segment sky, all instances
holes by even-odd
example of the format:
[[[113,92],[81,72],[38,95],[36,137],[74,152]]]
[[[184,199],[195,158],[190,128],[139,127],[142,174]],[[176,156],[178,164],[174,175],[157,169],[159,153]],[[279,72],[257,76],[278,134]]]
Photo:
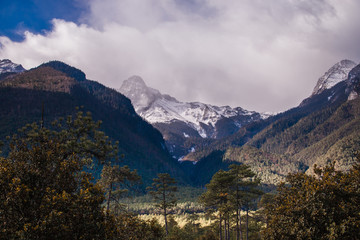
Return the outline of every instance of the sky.
[[[59,60],[85,71],[88,79],[95,80],[111,88],[120,88],[122,81],[134,75],[141,76],[148,85],[185,102],[196,101],[222,106],[226,105],[264,112],[278,112],[297,106],[302,100],[310,95],[318,79],[333,65],[343,59],[349,59],[360,63],[360,25],[360,0],[101,0],[64,0],[60,1],[38,0],[0,0],[0,59],[9,59],[29,69],[52,60]]]

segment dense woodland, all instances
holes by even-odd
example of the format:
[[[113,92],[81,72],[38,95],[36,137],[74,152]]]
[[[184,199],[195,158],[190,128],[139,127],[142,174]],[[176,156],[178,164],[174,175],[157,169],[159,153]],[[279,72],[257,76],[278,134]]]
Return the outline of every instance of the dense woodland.
[[[9,149],[0,159],[0,239],[224,239],[360,239],[360,163],[359,158],[349,171],[336,171],[334,162],[322,168],[314,167],[315,176],[303,173],[287,174],[286,182],[279,184],[275,192],[265,193],[261,190],[261,184],[255,173],[246,165],[230,165],[228,170],[221,170],[215,173],[198,199],[199,208],[187,208],[187,217],[184,224],[180,225],[175,219],[180,212],[176,205],[181,205],[181,199],[177,195],[179,183],[168,173],[159,173],[147,190],[154,208],[163,218],[145,220],[122,201],[125,196],[135,196],[136,186],[141,184],[141,177],[136,170],[124,165],[118,165],[117,158],[121,157],[117,143],[110,140],[100,129],[100,122],[94,122],[90,113],[79,112],[66,118],[60,118],[47,129],[41,122],[27,125],[14,134],[5,142]],[[95,180],[91,169],[99,165],[103,166],[101,177]],[[210,220],[208,225],[202,225],[200,218],[206,218]]]

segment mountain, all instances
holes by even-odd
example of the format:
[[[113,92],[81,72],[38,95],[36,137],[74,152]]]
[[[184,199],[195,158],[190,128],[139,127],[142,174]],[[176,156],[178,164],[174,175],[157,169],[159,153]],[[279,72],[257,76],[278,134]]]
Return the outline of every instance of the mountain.
[[[321,77],[319,79],[313,91],[312,95],[319,94],[324,91],[324,90],[329,89],[336,85],[338,83],[343,81],[347,79],[349,72],[357,65],[355,62],[348,60],[343,60],[338,63],[337,63],[332,67]]]
[[[4,60],[0,60],[0,81],[5,78],[11,75],[12,75],[26,71],[22,66],[23,65],[13,63],[11,60],[7,59],[2,59]]]
[[[220,107],[198,102],[181,102],[174,98],[165,94],[161,94],[158,90],[148,87],[140,76],[134,76],[124,81],[119,91],[130,99],[137,113],[158,129],[163,135],[172,154],[177,158],[181,157],[199,146],[199,144],[207,143],[213,139],[219,139],[231,135],[237,131],[242,127],[254,121],[269,117],[253,111],[248,111],[239,107],[233,108],[225,106]]]
[[[161,133],[137,115],[129,99],[116,91],[106,87],[97,82],[86,79],[86,75],[80,70],[58,61],[52,61],[25,72],[14,74],[6,77],[0,81],[0,138],[4,139],[7,135],[15,134],[16,130],[28,123],[40,121],[42,113],[42,107],[44,103],[44,114],[45,126],[50,127],[52,120],[75,113],[77,106],[82,106],[83,111],[91,111],[94,120],[102,120],[101,128],[113,141],[119,141],[119,152],[125,157],[120,159],[119,164],[128,164],[130,168],[137,169],[143,180],[147,185],[160,172],[167,172],[183,183],[187,182],[186,177],[179,163],[171,157],[166,147]],[[99,174],[100,168],[96,168],[94,173]]]
[[[4,60],[0,60],[0,74],[14,72],[12,73],[17,73],[25,71],[25,69],[21,66],[23,65],[13,63],[11,60],[7,59],[2,59]]]
[[[231,163],[241,163],[250,165],[254,171],[258,173],[264,183],[271,184],[276,184],[284,180],[286,175],[293,172],[304,171],[312,173],[314,164],[322,166],[329,161],[336,160],[338,169],[347,170],[353,162],[354,152],[360,151],[360,98],[356,97],[360,94],[360,64],[350,69],[345,66],[348,76],[333,86],[328,85],[319,92],[320,80],[309,98],[304,99],[299,106],[274,116],[255,122],[243,127],[236,133],[219,141],[212,143],[200,151],[191,153],[186,157],[198,162],[192,172],[199,186],[207,182],[213,173]],[[200,167],[205,166],[210,170],[205,176]],[[344,66],[347,61],[342,61],[334,66]],[[330,76],[332,71],[337,68],[331,67],[326,75]],[[321,77],[324,83],[328,82],[329,78]],[[199,179],[200,174],[203,178]]]

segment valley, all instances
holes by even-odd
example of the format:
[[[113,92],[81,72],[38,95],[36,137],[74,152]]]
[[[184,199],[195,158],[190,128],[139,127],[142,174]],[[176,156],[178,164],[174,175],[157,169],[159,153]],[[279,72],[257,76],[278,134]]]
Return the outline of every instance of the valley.
[[[96,205],[98,217],[106,219],[104,224],[113,224],[120,239],[138,227],[138,233],[143,234],[142,225],[153,235],[148,239],[162,239],[169,234],[175,239],[199,239],[206,236],[210,238],[223,231],[218,226],[224,226],[224,234],[235,236],[239,231],[250,235],[252,239],[260,239],[260,234],[273,234],[270,230],[263,232],[265,217],[273,218],[277,212],[271,208],[272,200],[282,197],[274,191],[291,191],[287,188],[282,189],[281,182],[311,181],[321,189],[322,184],[331,184],[337,179],[331,179],[327,183],[317,182],[320,175],[336,177],[340,174],[348,182],[338,185],[355,184],[360,138],[360,66],[349,60],[343,60],[331,67],[317,82],[311,95],[295,107],[277,114],[261,113],[246,110],[240,107],[218,106],[197,102],[182,102],[173,97],[147,86],[142,77],[134,76],[124,81],[120,89],[114,90],[87,78],[85,72],[58,61],[50,61],[28,71],[8,60],[1,60],[0,65],[0,137],[4,143],[0,168],[4,192],[17,195],[30,190],[35,197],[40,193],[36,184],[28,180],[34,178],[41,182],[39,171],[44,171],[46,184],[57,181],[51,192],[44,188],[44,194],[55,194],[51,199],[67,206],[66,197],[56,190],[67,179],[74,179],[81,192],[69,189],[76,198],[87,191],[81,184],[87,184],[92,193],[88,197]],[[153,195],[165,190],[172,201],[162,203]],[[21,170],[14,181],[8,172],[28,166],[28,170]],[[13,193],[11,185],[24,177],[24,183]],[[352,196],[357,187],[339,189]],[[39,165],[31,154],[38,154],[44,162]],[[81,200],[73,200],[80,207],[89,207]],[[129,229],[116,229],[123,223],[128,223]],[[237,226],[239,219],[246,219],[246,225]],[[79,163],[65,171],[66,165]],[[14,201],[18,198],[8,198],[3,201]],[[52,179],[51,174],[62,176]],[[304,191],[313,191],[305,186]],[[74,171],[69,176],[66,171]],[[93,189],[101,185],[101,190]],[[69,177],[63,179],[62,173]],[[0,212],[12,210],[5,208]],[[55,161],[64,161],[61,165]],[[107,154],[111,157],[105,161]],[[63,154],[69,150],[71,154]]]

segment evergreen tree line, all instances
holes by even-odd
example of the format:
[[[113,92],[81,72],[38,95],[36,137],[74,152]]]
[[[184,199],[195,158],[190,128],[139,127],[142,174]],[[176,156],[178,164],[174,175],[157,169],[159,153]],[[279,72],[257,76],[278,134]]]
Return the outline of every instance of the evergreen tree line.
[[[164,226],[155,220],[144,221],[134,214],[127,212],[120,200],[128,190],[134,191],[134,187],[141,182],[140,176],[128,167],[116,165],[118,161],[118,143],[113,143],[103,132],[99,131],[100,123],[92,120],[91,115],[79,112],[75,115],[54,122],[52,128],[48,129],[36,123],[27,125],[9,139],[9,153],[0,158],[0,239],[204,239],[236,240],[251,239],[360,239],[360,158],[349,172],[336,171],[334,163],[322,168],[315,167],[315,176],[310,176],[303,173],[289,174],[286,182],[279,185],[275,193],[265,194],[259,190],[260,181],[247,165],[231,165],[227,171],[221,170],[214,174],[204,193],[198,199],[205,207],[207,216],[212,219],[212,225],[205,227],[199,226],[197,213],[189,215],[186,226],[180,227],[174,219],[171,210],[177,203],[175,195],[177,188],[175,179],[166,173],[160,173],[147,190],[164,217]],[[95,181],[91,173],[94,166],[103,166],[100,180]]]

